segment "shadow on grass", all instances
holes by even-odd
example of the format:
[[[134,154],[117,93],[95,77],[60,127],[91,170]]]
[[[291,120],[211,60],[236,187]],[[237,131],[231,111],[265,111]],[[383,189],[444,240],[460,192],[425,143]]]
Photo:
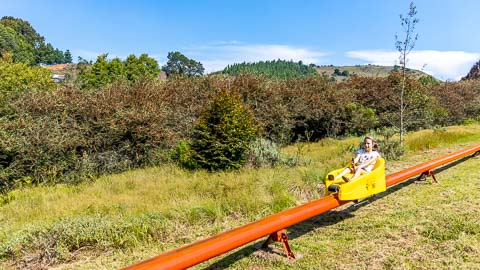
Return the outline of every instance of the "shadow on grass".
[[[294,225],[287,229],[287,234],[290,241],[304,235],[315,229],[335,224],[339,222],[355,216],[354,212],[358,209],[375,201],[383,198],[417,181],[424,181],[425,178],[419,180],[419,176],[416,176],[393,186],[389,188],[384,192],[374,195],[374,196],[357,203],[349,205],[344,210],[332,210]],[[263,242],[266,242],[267,236],[262,239],[256,241],[252,244],[249,244],[230,254],[209,266],[202,268],[206,270],[226,269],[234,262],[250,255],[259,250]],[[469,159],[479,154],[476,154],[464,157],[448,164],[433,170],[432,170],[435,175]],[[284,251],[269,247],[261,250],[270,253],[274,255],[286,257]]]

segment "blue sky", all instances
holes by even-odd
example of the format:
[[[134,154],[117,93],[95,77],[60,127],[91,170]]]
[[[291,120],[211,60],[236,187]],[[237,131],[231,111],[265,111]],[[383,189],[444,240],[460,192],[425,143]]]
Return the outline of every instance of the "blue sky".
[[[53,0],[0,0],[0,15],[17,17],[26,20],[55,47],[63,50],[70,49],[76,62],[78,56],[93,60],[102,53],[109,53],[109,58],[118,57],[124,59],[130,54],[146,53],[158,60],[161,65],[165,63],[168,52],[179,51],[187,56],[203,63],[208,72],[223,69],[227,64],[265,60],[281,59],[299,61],[321,65],[348,65],[367,64],[392,65],[398,62],[398,53],[395,49],[395,34],[403,37],[399,14],[407,14],[410,1],[358,0],[189,0],[145,0],[129,1],[83,0],[75,1]],[[409,56],[408,66],[422,70],[442,80],[457,80],[468,72],[474,63],[480,60],[480,29],[478,25],[478,13],[480,9],[480,0],[419,0],[414,2],[417,7],[419,22],[416,29],[419,37],[413,52]]]

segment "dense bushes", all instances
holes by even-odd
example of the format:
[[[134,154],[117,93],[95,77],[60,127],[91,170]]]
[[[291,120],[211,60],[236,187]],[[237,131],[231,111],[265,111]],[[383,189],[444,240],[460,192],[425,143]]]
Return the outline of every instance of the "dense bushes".
[[[384,78],[370,78],[354,77],[349,80],[342,83],[339,87],[346,89],[351,97],[351,101],[365,109],[375,109],[376,119],[372,119],[376,124],[371,124],[369,127],[379,128],[399,125],[399,121],[400,94],[398,90],[401,79],[401,74],[397,73],[393,73],[389,76]],[[406,106],[404,115],[405,127],[408,130],[414,130],[420,128],[427,128],[441,123],[445,116],[443,108],[439,106],[436,97],[431,95],[431,90],[417,80],[411,77],[407,78],[405,92],[405,102]]]
[[[441,109],[445,111],[443,124],[448,125],[458,123],[467,118],[473,118],[476,116],[480,115],[480,80],[469,80],[471,81],[452,82],[448,82],[432,86],[431,95],[437,99]]]
[[[1,127],[0,149],[8,153],[9,160],[0,174],[1,184],[6,188],[26,182],[76,181],[80,178],[94,176],[100,173],[121,171],[129,168],[158,163],[159,156],[158,149],[166,148],[169,142],[177,140],[175,130],[169,129],[169,125],[173,124],[168,116],[172,114],[172,104],[166,105],[168,93],[163,91],[152,81],[144,81],[133,85],[118,83],[109,88],[96,92],[83,92],[71,90],[67,88],[54,92],[33,92],[13,104],[14,116],[2,119],[0,123]]]
[[[398,94],[395,89],[399,76],[394,74],[386,78],[369,78],[353,77],[338,85],[321,76],[287,80],[269,80],[259,76],[241,75],[234,77],[219,75],[200,77],[176,77],[166,81],[140,80],[134,83],[118,81],[107,88],[87,91],[71,89],[67,87],[54,91],[32,91],[27,88],[25,94],[9,102],[9,114],[0,118],[0,189],[4,190],[30,182],[38,183],[64,181],[76,181],[103,173],[121,171],[131,168],[159,163],[170,157],[169,150],[179,142],[184,141],[177,148],[177,155],[188,153],[192,146],[186,142],[198,137],[203,128],[195,128],[196,124],[206,125],[205,109],[223,90],[239,97],[238,102],[251,109],[264,138],[280,144],[285,144],[298,140],[315,140],[327,136],[359,135],[374,129],[395,126],[398,122]],[[480,113],[480,83],[476,81],[430,85],[422,84],[410,78],[407,82],[407,128],[411,130],[445,124],[459,123],[468,118],[475,119]]]

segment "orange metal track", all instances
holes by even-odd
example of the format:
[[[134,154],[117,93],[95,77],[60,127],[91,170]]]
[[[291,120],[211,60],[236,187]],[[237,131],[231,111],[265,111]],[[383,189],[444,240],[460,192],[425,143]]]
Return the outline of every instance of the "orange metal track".
[[[340,201],[334,194],[299,206],[294,207],[237,228],[185,246],[175,249],[152,258],[138,263],[125,268],[130,270],[151,269],[183,269],[197,264],[246,244],[253,241],[280,231],[293,225],[328,211],[348,202],[349,201]],[[480,144],[472,147],[428,161],[387,176],[386,183],[387,187],[409,179],[414,176],[421,174],[431,174],[432,170],[446,164],[461,158],[474,154],[480,150]]]

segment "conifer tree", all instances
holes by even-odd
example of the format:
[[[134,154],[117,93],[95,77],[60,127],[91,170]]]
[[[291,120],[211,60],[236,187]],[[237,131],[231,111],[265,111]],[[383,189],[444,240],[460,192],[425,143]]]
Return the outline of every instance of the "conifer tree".
[[[258,129],[256,125],[252,111],[244,107],[238,95],[223,90],[212,102],[200,118],[198,124],[194,129],[194,137],[191,145],[192,157],[195,164],[199,167],[211,170],[239,169],[246,161],[246,152],[251,142],[255,139]]]

